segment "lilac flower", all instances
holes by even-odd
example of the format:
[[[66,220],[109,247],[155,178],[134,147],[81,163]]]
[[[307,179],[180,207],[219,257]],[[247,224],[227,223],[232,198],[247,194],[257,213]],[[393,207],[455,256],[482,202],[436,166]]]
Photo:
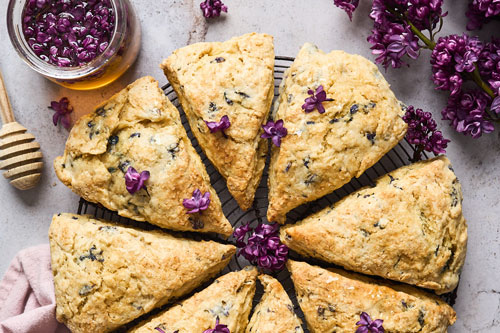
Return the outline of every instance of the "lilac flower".
[[[221,11],[227,13],[228,9],[220,0],[204,0],[200,5],[201,10],[202,8],[203,14],[206,18],[220,17]]]
[[[127,191],[131,194],[133,194],[143,188],[146,189],[146,187],[144,183],[149,179],[150,175],[149,171],[143,171],[139,174],[134,168],[130,166],[124,176],[125,178],[125,182]]]
[[[439,38],[438,42],[432,52],[431,57],[431,62],[433,74],[432,78],[438,90],[450,90],[452,95],[456,94],[461,90],[463,79],[461,73],[474,71],[476,64],[484,47],[477,37],[470,37],[465,34],[463,36],[453,35]]]
[[[489,133],[494,130],[494,126],[488,119],[486,109],[491,99],[486,93],[480,90],[473,90],[466,92],[461,92],[458,94],[450,96],[447,107],[442,112],[443,120],[449,120],[451,125],[457,132],[464,133],[464,135],[469,135],[474,138],[478,138],[484,133]]]
[[[196,189],[193,193],[191,198],[189,199],[184,199],[183,201],[183,205],[185,208],[190,209],[187,213],[191,214],[192,213],[197,213],[207,209],[211,201],[210,198],[210,192],[206,192],[202,195],[200,190]]]
[[[382,325],[383,324],[383,320],[381,319],[377,319],[372,321],[371,317],[365,312],[362,312],[360,316],[360,320],[355,324],[359,326],[358,329],[357,327],[356,333],[384,333],[384,329]]]
[[[302,105],[302,109],[303,109],[308,113],[314,111],[314,109],[317,109],[320,114],[324,113],[325,109],[322,103],[328,101],[333,101],[333,99],[327,97],[326,93],[322,85],[319,85],[316,89],[315,93],[312,89],[308,89],[308,94],[312,96],[305,99],[305,103]]]
[[[274,270],[282,270],[287,260],[288,252],[288,247],[280,242],[279,233],[279,226],[276,224],[259,224],[254,230],[249,227],[249,224],[236,228],[233,234],[237,241],[237,247],[241,249],[238,252],[238,256],[242,255],[253,264],[265,269]],[[245,244],[245,235],[250,235]]]
[[[410,21],[414,24],[416,28],[420,30],[424,30],[428,29],[430,30],[434,29],[441,18],[446,16],[448,12],[442,13],[443,0],[409,0],[407,16]]]
[[[498,115],[499,113],[500,115],[500,96],[497,96],[493,101],[490,107],[490,111],[491,111]]]
[[[204,333],[230,333],[230,332],[229,328],[225,325],[219,323],[219,318],[217,315],[215,326],[213,329],[208,329],[203,332]]]
[[[264,125],[262,125],[264,132],[261,136],[261,138],[266,138],[264,139],[272,138],[272,142],[278,147],[280,147],[281,142],[281,138],[285,137],[288,133],[287,129],[283,126],[283,120],[277,120],[279,121],[274,122],[270,120]]]
[[[469,20],[467,24],[467,30],[473,30],[482,28],[483,24],[487,23],[492,20],[496,16],[497,18],[500,14],[500,0],[473,0],[469,5],[466,15]]]
[[[346,12],[349,17],[349,18],[352,22],[352,13],[356,10],[357,6],[358,8],[359,0],[334,0],[334,5],[342,9]]]
[[[159,327],[155,327],[156,330],[161,333],[166,333],[164,330]]]
[[[500,38],[492,38],[491,42],[487,42],[479,57],[478,66],[481,77],[487,82],[497,96],[500,95]]]
[[[411,31],[409,26],[397,23],[390,23],[388,22],[382,25],[375,23],[372,33],[367,39],[373,46],[371,47],[372,53],[377,56],[375,62],[383,65],[386,70],[390,66],[397,69],[404,63],[402,59],[406,54],[413,59],[418,58],[420,47],[418,43],[418,39]]]
[[[215,133],[216,132],[221,131],[224,133],[223,131],[230,127],[231,124],[227,115],[226,115],[222,117],[219,122],[213,122],[205,121],[205,122],[211,133]]]
[[[444,139],[441,132],[437,130],[437,125],[430,112],[425,112],[420,109],[416,109],[412,106],[408,106],[403,119],[408,125],[406,137],[409,142],[418,147],[412,161],[416,161],[421,159],[421,152],[424,150],[434,153],[433,155],[444,154],[450,140]]]
[[[48,107],[55,111],[55,114],[53,116],[53,123],[56,127],[59,122],[67,129],[71,126],[70,121],[70,115],[73,111],[73,107],[70,106],[68,98],[64,97],[57,102],[55,101],[51,101],[51,105]]]

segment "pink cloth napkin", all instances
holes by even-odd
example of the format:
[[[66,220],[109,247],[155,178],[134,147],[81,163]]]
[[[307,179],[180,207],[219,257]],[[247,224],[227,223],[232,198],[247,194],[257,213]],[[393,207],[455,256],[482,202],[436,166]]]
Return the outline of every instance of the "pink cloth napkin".
[[[0,283],[0,333],[65,333],[70,332],[64,325],[57,322],[55,312],[55,299],[52,273],[50,263],[50,249],[48,243],[20,251],[11,263],[3,279]]]

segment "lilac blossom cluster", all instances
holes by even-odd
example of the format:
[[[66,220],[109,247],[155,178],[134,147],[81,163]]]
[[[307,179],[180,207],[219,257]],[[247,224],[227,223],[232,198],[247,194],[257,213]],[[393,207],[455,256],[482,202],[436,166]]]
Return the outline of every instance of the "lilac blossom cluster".
[[[468,11],[465,13],[468,19],[467,28],[469,30],[473,30],[482,28],[482,26],[490,21],[494,18],[498,18],[500,15],[500,0],[474,0],[469,3]]]

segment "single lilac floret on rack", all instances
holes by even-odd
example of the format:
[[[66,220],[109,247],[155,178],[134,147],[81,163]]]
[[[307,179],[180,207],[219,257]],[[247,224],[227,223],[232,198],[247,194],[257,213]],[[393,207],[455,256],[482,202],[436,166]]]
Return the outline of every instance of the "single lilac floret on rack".
[[[125,174],[125,183],[127,191],[131,194],[133,194],[142,189],[142,188],[146,189],[145,183],[150,177],[150,172],[148,171],[142,171],[141,173],[137,172],[137,170],[130,166]]]
[[[191,198],[189,199],[184,199],[183,202],[183,206],[188,209],[190,209],[186,212],[190,214],[194,213],[197,213],[207,209],[211,201],[210,198],[210,193],[206,192],[202,195],[201,191],[197,188],[193,193]]]
[[[238,256],[242,255],[244,257],[250,262],[258,267],[275,271],[283,269],[284,266],[287,260],[288,252],[288,247],[281,243],[279,236],[279,226],[276,224],[260,224],[253,230],[248,223],[236,229],[233,234],[236,240],[238,249],[239,247]],[[249,235],[247,240],[245,243],[245,237]]]
[[[68,98],[64,97],[58,101],[52,101],[49,107],[55,111],[55,113],[53,116],[53,123],[55,127],[60,123],[67,129],[71,127],[70,115],[73,111],[73,107],[70,106]]]
[[[217,315],[215,326],[213,329],[208,329],[203,332],[204,333],[230,333],[230,331],[227,325],[221,324],[219,322],[219,318]]]
[[[287,129],[283,126],[284,122],[281,119],[274,122],[270,120],[264,125],[262,125],[264,132],[261,136],[261,138],[265,138],[266,139],[271,138],[273,143],[274,144],[278,147],[280,147],[281,143],[281,138],[285,137],[288,133]]]
[[[202,9],[204,17],[208,18],[219,17],[221,13],[222,12],[223,12],[227,13],[228,9],[227,6],[222,3],[222,1],[218,0],[205,0],[200,4],[200,8]]]
[[[224,115],[220,120],[221,121],[217,122],[205,121],[205,122],[211,133],[215,133],[221,130],[224,134],[224,130],[228,129],[231,125],[228,115]]]
[[[355,324],[359,326],[357,329],[355,333],[384,333],[383,322],[383,320],[381,319],[372,320],[370,316],[365,312],[362,312],[360,316],[360,320]]]
[[[321,115],[326,111],[322,103],[325,102],[333,101],[333,99],[327,97],[327,95],[322,85],[320,85],[316,88],[316,92],[311,89],[308,90],[308,94],[312,96],[305,99],[305,103],[302,106],[306,113],[313,112],[316,108]]]

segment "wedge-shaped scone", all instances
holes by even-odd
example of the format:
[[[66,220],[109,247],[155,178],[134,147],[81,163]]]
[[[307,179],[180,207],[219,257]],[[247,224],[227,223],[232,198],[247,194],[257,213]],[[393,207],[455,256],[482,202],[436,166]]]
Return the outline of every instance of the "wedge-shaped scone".
[[[459,280],[459,275],[464,263],[467,243],[467,226],[462,213],[462,198],[461,187],[446,157],[442,156],[400,168],[378,179],[375,187],[366,187],[353,193],[331,207],[328,207],[296,224],[282,228],[281,235],[282,242],[302,255],[313,257],[342,266],[350,270],[403,282],[435,290],[438,295],[455,289]]]
[[[442,333],[447,332],[447,328],[455,322],[456,318],[455,312],[451,307],[435,296],[408,286],[392,284],[386,284],[360,275],[348,273],[338,269],[325,269],[305,263],[289,260],[287,266],[291,274],[300,306],[304,314],[309,330],[313,333],[335,332],[340,333],[355,332],[362,312],[366,312],[373,320],[382,319],[385,332],[414,333]]]
[[[249,266],[242,270],[237,272],[231,272],[215,280],[210,286],[187,299],[172,307],[133,329],[130,333],[135,333],[158,332],[157,327],[166,333],[182,333],[203,332],[208,329],[214,328],[217,318],[219,318],[219,323],[227,326],[231,333],[243,333],[248,323],[248,317],[252,307],[252,301],[255,293],[256,285],[257,270],[253,267]]]
[[[264,293],[261,300],[254,310],[253,314],[247,327],[246,333],[302,333],[303,331],[300,320],[294,312],[292,303],[279,281],[268,275],[260,275],[259,278],[264,287]]]
[[[146,221],[166,228],[185,231],[216,232],[229,236],[233,229],[223,214],[219,198],[210,184],[210,180],[202,162],[192,146],[181,123],[178,111],[166,97],[156,81],[151,77],[143,77],[133,83],[96,109],[94,113],[82,117],[71,130],[63,156],[56,158],[54,164],[57,175],[62,182],[86,200],[99,203],[109,209],[117,211],[120,215],[139,221]],[[150,177],[146,184],[147,188],[131,194],[127,191],[124,176],[130,166],[139,172],[150,171]],[[183,205],[183,199],[189,199],[197,188],[203,193],[210,192],[211,204],[201,213],[187,214],[187,210]]]
[[[404,112],[385,79],[374,64],[361,56],[348,54],[342,51],[336,51],[326,54],[311,44],[305,44],[292,65],[286,72],[280,88],[280,95],[273,111],[274,121],[283,120],[289,134],[282,139],[280,148],[273,145],[268,184],[269,188],[269,206],[267,214],[268,220],[283,223],[288,212],[302,204],[319,198],[341,187],[354,177],[358,177],[398,143],[404,137],[407,126],[401,118]],[[308,90],[315,90],[322,85],[328,97],[334,100],[322,103],[326,112],[321,114],[316,109],[312,112],[306,113],[302,108],[306,98],[310,97]]]
[[[235,252],[235,247],[211,241],[200,242],[176,237],[159,231],[143,231],[93,219],[88,216],[68,214],[60,214],[53,217],[49,234],[56,299],[56,310],[57,320],[64,323],[74,332],[108,332],[162,305],[187,293],[222,270]]]
[[[173,87],[188,118],[191,128],[201,147],[218,171],[226,179],[228,189],[244,211],[252,205],[256,189],[260,182],[265,163],[267,148],[267,140],[260,138],[262,131],[261,126],[266,122],[274,94],[274,49],[272,35],[251,33],[222,42],[204,43],[196,43],[177,50],[160,65]],[[224,116],[228,116],[231,126],[223,132],[211,133],[205,122],[217,122]]]

